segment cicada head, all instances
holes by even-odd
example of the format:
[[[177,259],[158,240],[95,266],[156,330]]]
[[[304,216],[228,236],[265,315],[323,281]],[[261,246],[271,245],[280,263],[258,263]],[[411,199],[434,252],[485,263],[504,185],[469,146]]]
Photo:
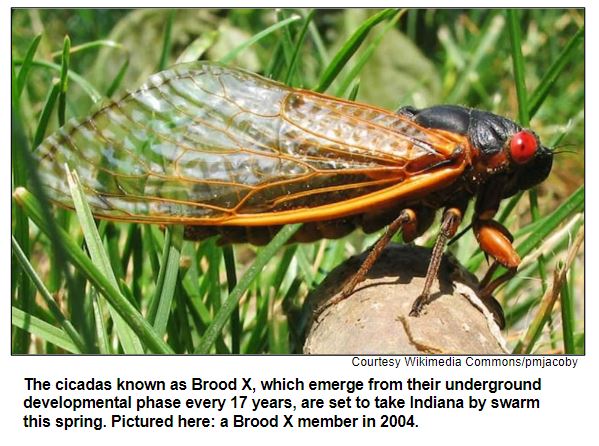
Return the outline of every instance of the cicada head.
[[[541,144],[537,135],[530,130],[518,128],[517,131],[507,136],[501,149],[496,155],[487,156],[487,167],[492,166],[489,170],[493,172],[487,182],[494,177],[501,176],[504,180],[502,197],[507,198],[522,190],[527,190],[545,180],[548,176],[551,170],[553,162],[553,152]]]
[[[553,155],[552,151],[542,145],[537,135],[532,131],[523,128],[510,119],[486,111],[454,105],[440,105],[420,110],[408,106],[398,111],[426,128],[443,130],[467,136],[471,149],[471,171],[467,175],[475,188],[482,183],[495,184],[502,183],[503,197],[507,197],[538,184],[547,178],[552,167]]]
[[[528,157],[529,158],[516,167],[515,181],[517,190],[512,193],[516,193],[519,190],[526,190],[542,182],[548,177],[552,167],[553,159],[553,152],[549,149],[539,143],[538,139],[536,137],[537,145],[534,149],[534,153]],[[510,145],[513,145],[514,136]]]
[[[488,181],[495,177],[500,176],[506,180],[503,186],[503,197],[509,197],[521,190],[526,190],[540,183],[546,179],[551,171],[553,160],[553,154],[551,150],[541,144],[539,137],[532,130],[524,129],[509,119],[483,111],[472,110],[470,116],[469,139],[472,145],[476,150],[476,159],[473,164],[475,169]]]

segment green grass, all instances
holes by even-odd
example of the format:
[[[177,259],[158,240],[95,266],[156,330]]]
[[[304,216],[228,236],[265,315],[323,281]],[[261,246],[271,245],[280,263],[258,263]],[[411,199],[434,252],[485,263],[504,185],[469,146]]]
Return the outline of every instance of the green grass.
[[[94,105],[140,85],[148,75],[179,60],[199,57],[241,66],[296,86],[339,95],[390,109],[409,104],[420,107],[441,103],[460,103],[505,115],[534,128],[546,145],[564,147],[573,153],[558,154],[551,177],[538,188],[505,201],[498,217],[514,234],[519,255],[541,252],[522,265],[521,272],[498,293],[508,319],[507,338],[515,346],[536,318],[528,352],[584,353],[584,272],[581,256],[576,259],[561,290],[561,300],[538,319],[539,302],[559,262],[564,260],[576,233],[584,228],[584,118],[583,13],[575,10],[423,10],[273,11],[244,9],[224,12],[151,10],[138,11],[16,10],[13,15],[12,149],[13,153],[13,255],[12,259],[13,353],[300,353],[306,294],[323,280],[327,273],[353,254],[362,252],[378,237],[357,232],[343,239],[304,245],[284,245],[298,226],[288,226],[263,249],[245,245],[221,248],[212,240],[196,243],[183,240],[181,229],[93,221],[75,177],[70,188],[77,212],[56,209],[47,202],[37,180],[30,151],[67,119],[86,116]],[[470,231],[450,248],[480,278],[488,266]],[[430,244],[438,229],[435,224],[420,242]],[[44,26],[31,32],[31,21]]]

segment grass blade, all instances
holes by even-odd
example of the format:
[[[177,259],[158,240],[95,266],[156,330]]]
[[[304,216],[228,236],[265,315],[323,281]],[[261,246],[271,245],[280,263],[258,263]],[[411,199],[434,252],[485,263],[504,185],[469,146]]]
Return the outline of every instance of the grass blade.
[[[69,309],[73,317],[84,313],[77,313],[77,308],[82,308],[86,301],[82,286],[75,283],[66,261],[67,256],[64,247],[58,234],[58,224],[50,211],[51,207],[47,199],[36,169],[36,161],[32,156],[22,130],[19,119],[14,118],[12,122],[12,148],[14,156],[14,178],[15,194],[18,190],[22,180],[21,175],[25,175],[26,179],[43,203],[40,207],[40,216],[46,225],[47,235],[51,243],[52,265],[57,266],[51,274],[57,275],[56,268],[62,272],[70,298],[68,303],[73,305]],[[29,241],[23,242],[20,238],[21,233],[28,235],[29,222],[22,210],[20,206],[15,211],[15,238],[28,258]],[[86,328],[86,320],[76,317],[71,319],[84,337],[89,349],[93,349],[91,339],[86,335],[90,332]],[[29,283],[28,279],[22,286],[20,298],[24,299],[21,308],[25,310],[29,296],[25,291],[25,286]]]
[[[524,61],[521,46],[521,37],[519,15],[519,11],[514,9],[508,9],[506,13],[507,17],[510,40],[515,83],[518,100],[519,118],[520,123],[525,127],[529,127],[529,116],[527,102],[527,93],[525,81],[525,76]]]
[[[458,103],[462,102],[470,86],[477,77],[476,74],[479,69],[486,55],[493,50],[502,33],[505,23],[503,16],[498,15],[490,19],[488,26],[485,31],[481,35],[468,59],[465,64],[465,71],[461,73],[450,94],[447,95],[446,100],[447,103]]]
[[[550,214],[538,221],[536,228],[523,242],[518,245],[518,253],[522,256],[526,255],[556,228],[573,214],[580,211],[582,206],[584,206],[584,186],[581,186],[578,190],[573,193],[571,197]]]
[[[98,294],[92,287],[91,291],[92,301],[92,306],[93,310],[96,333],[96,338],[98,345],[98,349],[101,354],[111,354],[112,352],[109,339],[107,332],[106,325],[104,322],[103,314],[100,299],[98,298]]]
[[[117,74],[109,86],[106,92],[106,96],[110,98],[117,91],[121,84],[128,69],[129,65],[129,58],[127,58],[119,70]]]
[[[116,290],[119,287],[107,254],[103,247],[101,239],[96,227],[94,219],[85,199],[76,171],[72,173],[67,170],[66,172],[73,202],[84,235],[91,259],[101,273]],[[132,354],[139,354],[145,352],[139,339],[114,308],[110,305],[109,310],[114,321],[120,342],[125,353]]]
[[[73,342],[68,335],[58,328],[51,325],[44,321],[24,312],[16,307],[12,307],[12,325],[20,328],[30,333],[71,353],[77,354],[82,352]]]
[[[21,123],[21,116],[17,107],[13,106],[11,109],[12,116],[11,123],[11,137],[12,175],[13,187],[17,187],[26,185],[28,175],[27,166],[29,166],[29,149]],[[35,303],[30,286],[31,281],[22,273],[18,273],[18,268],[15,283],[15,293],[11,295],[13,303],[25,312],[30,312],[35,305]],[[30,258],[29,221],[21,208],[15,206],[14,213],[14,226],[13,231],[15,239],[21,248],[26,259]],[[13,351],[17,353],[24,353],[28,351],[30,342],[29,336],[23,331],[17,330],[13,339]]]
[[[169,252],[165,270],[165,276],[163,285],[159,299],[159,303],[153,325],[155,330],[159,335],[163,335],[166,333],[167,327],[171,312],[172,304],[176,288],[179,270],[179,265],[180,253],[175,247],[171,246]]]
[[[513,353],[518,354],[527,353],[531,352],[545,325],[548,321],[551,315],[552,310],[561,290],[565,283],[566,275],[584,239],[584,231],[579,231],[567,255],[565,263],[558,266],[554,273],[553,282],[545,293],[543,297],[537,313],[533,321],[530,325],[524,337],[515,347]]]
[[[330,58],[322,37],[315,23],[313,21],[309,24],[308,31],[312,41],[316,49],[316,56],[318,60],[319,65],[323,66],[330,63]]]
[[[572,354],[576,353],[574,340],[575,326],[575,315],[573,306],[574,306],[573,300],[567,280],[563,284],[560,294],[561,302],[560,306],[562,322],[562,328],[564,351],[565,354]]]
[[[83,339],[70,322],[63,314],[61,310],[35,271],[20,247],[14,237],[11,238],[13,253],[19,262],[23,270],[36,287],[51,313],[56,320],[62,327],[64,331],[70,338],[74,346],[80,351],[85,351],[85,343]]]
[[[127,51],[125,47],[121,44],[112,40],[99,39],[101,40],[98,40],[87,42],[70,48],[69,52],[71,55],[80,52],[88,50],[93,49],[104,47],[112,48]],[[52,59],[62,55],[64,51],[60,50],[62,51],[57,51],[51,54]]]
[[[302,28],[299,33],[296,42],[294,46],[293,53],[289,64],[287,70],[284,80],[285,84],[291,86],[291,82],[294,75],[295,75],[298,57],[300,51],[303,45],[310,23],[311,23],[315,13],[313,8],[303,20],[304,22]]]
[[[285,66],[289,66],[293,57],[294,47],[293,39],[290,30],[290,26],[286,26],[281,29],[281,36],[279,41],[281,45],[283,51],[284,59]],[[277,20],[280,21],[284,20],[286,18],[287,12],[280,9],[276,11]]]
[[[179,55],[175,63],[177,64],[195,61],[200,59],[210,47],[212,47],[219,37],[219,31],[209,31],[204,33],[187,46]]]
[[[233,248],[229,245],[223,246],[223,256],[227,279],[228,290],[230,294],[237,284],[237,278],[234,253]],[[240,320],[239,308],[238,306],[232,311],[230,320],[231,328],[231,353],[236,354],[240,354],[240,347],[242,328]]]
[[[385,25],[384,29],[379,32],[374,39],[360,56],[348,74],[344,77],[336,91],[334,96],[343,97],[346,91],[359,74],[363,68],[372,56],[382,41],[383,37],[387,34],[388,31],[394,28],[399,20],[407,10],[403,9],[396,12],[395,16]]]
[[[59,83],[55,83],[51,89],[46,100],[44,107],[40,116],[34,137],[32,145],[34,149],[38,147],[43,140],[46,133],[49,121],[57,99],[60,92],[60,87]]]
[[[67,74],[68,78],[69,79],[79,85],[83,91],[87,94],[95,104],[103,99],[103,95],[90,83],[81,76],[73,71],[69,70]],[[35,66],[50,69],[59,73],[63,72],[61,66],[50,62],[38,60],[34,60],[31,65]],[[22,65],[24,61],[18,59],[14,61],[15,65]]]
[[[226,64],[230,62],[240,53],[244,50],[257,42],[267,36],[271,34],[277,30],[290,24],[301,19],[301,16],[294,16],[289,18],[275,24],[254,35],[248,40],[232,50],[220,59],[220,62]]]
[[[360,82],[357,78],[351,87],[350,92],[348,95],[348,99],[352,101],[354,101],[357,97],[359,90],[360,86]]]
[[[377,24],[394,16],[398,12],[394,9],[385,9],[366,20],[347,41],[334,57],[321,76],[317,85],[313,90],[317,92],[324,92],[331,84],[349,60],[359,48],[366,38],[369,33]]]
[[[531,117],[535,115],[554,84],[559,76],[566,68],[568,64],[574,55],[576,50],[584,41],[584,25],[576,33],[568,43],[552,64],[537,87],[531,95],[528,105],[529,109],[528,112]]]
[[[66,123],[66,96],[68,85],[68,77],[70,58],[70,39],[68,35],[64,39],[64,43],[63,47],[59,87],[58,106],[58,122],[61,127]]]
[[[158,67],[158,71],[162,71],[167,67],[168,63],[168,59],[171,52],[172,42],[171,44],[172,34],[172,26],[174,17],[176,10],[171,10],[168,14],[163,37],[163,43],[159,62]]]
[[[241,298],[248,289],[254,279],[258,274],[272,258],[274,255],[299,228],[301,224],[288,225],[281,229],[268,245],[261,249],[253,263],[240,280],[235,288],[228,297],[205,332],[196,353],[207,354],[210,350],[233,311]]]
[[[156,287],[149,306],[147,319],[153,326],[156,319],[156,315],[160,304],[160,298],[161,296],[165,278],[172,238],[172,233],[169,227],[165,232],[164,239],[162,245],[162,254],[161,254],[156,282]]]
[[[114,287],[108,278],[100,272],[93,262],[70,237],[62,228],[55,228],[57,235],[69,258],[76,267],[107,299],[115,309],[135,332],[149,349],[157,353],[173,353],[169,346],[155,333],[153,329],[126,298],[122,294],[119,289]],[[44,214],[38,201],[24,188],[18,188],[14,194],[16,201],[22,206],[28,216],[45,235],[50,232],[48,220],[44,218]]]
[[[32,67],[32,62],[38,47],[41,40],[42,35],[40,34],[35,37],[28,48],[22,64],[16,79],[16,99],[20,98],[21,94],[24,89],[29,73]]]
[[[539,257],[543,255],[547,265],[552,263],[553,259],[561,252],[566,251],[570,245],[573,233],[577,233],[579,229],[584,223],[583,213],[577,213],[554,232],[551,236],[547,237],[537,249]],[[508,282],[504,289],[504,298],[507,303],[518,297],[518,291],[530,283],[530,279],[535,273],[538,268],[538,264],[524,264],[522,269],[517,276]],[[543,286],[542,292],[547,289]],[[538,254],[531,253],[533,256]]]
[[[161,265],[155,292],[148,318],[157,333],[162,336],[166,333],[167,326],[170,315],[173,298],[176,287],[179,270],[180,251],[173,245],[173,235],[182,238],[183,227],[168,227],[166,231]],[[174,230],[177,234],[173,234]]]

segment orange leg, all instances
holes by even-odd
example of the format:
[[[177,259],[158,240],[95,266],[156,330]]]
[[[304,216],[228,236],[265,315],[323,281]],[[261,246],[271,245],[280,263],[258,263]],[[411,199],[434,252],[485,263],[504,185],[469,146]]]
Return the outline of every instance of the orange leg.
[[[485,253],[493,257],[496,261],[491,267],[481,282],[482,296],[490,296],[494,291],[498,287],[514,276],[521,261],[520,257],[512,245],[513,238],[506,228],[499,223],[492,220],[474,220],[473,225],[474,232],[481,248]],[[509,271],[494,279],[492,278],[499,265],[503,265]]]
[[[316,314],[320,315],[323,311],[349,297],[360,282],[364,280],[368,272],[372,267],[392,238],[399,230],[405,227],[412,231],[416,224],[417,219],[416,214],[412,209],[404,209],[396,219],[390,223],[386,231],[374,245],[367,257],[358,270],[344,287],[340,294],[333,298],[317,309]]]
[[[462,220],[462,211],[457,208],[448,208],[444,213],[440,232],[435,243],[426,276],[425,283],[422,293],[414,302],[409,316],[417,317],[425,306],[430,302],[430,289],[434,280],[437,276],[445,247],[449,239],[454,236]]]
[[[503,316],[503,312],[497,302],[492,295],[497,288],[515,276],[521,260],[518,254],[515,250],[512,245],[513,238],[507,229],[499,223],[492,220],[488,220],[476,219],[473,223],[473,229],[478,242],[484,252],[492,257],[496,260],[489,269],[480,283],[481,290],[479,296],[484,303],[492,310],[496,320],[502,329],[505,325],[505,320]],[[494,279],[493,276],[497,269],[501,265],[508,269],[506,272]]]
[[[512,245],[513,238],[507,229],[499,223],[493,220],[482,220],[477,218],[473,222],[473,230],[477,240],[482,250],[487,254],[491,256],[495,259],[502,265],[509,269],[517,268],[521,261],[519,256]]]
[[[510,268],[503,274],[492,280],[491,280],[492,274],[487,279],[487,274],[481,283],[481,294],[484,296],[488,296],[492,294],[499,286],[508,281],[516,275],[517,268],[513,267],[515,268]]]

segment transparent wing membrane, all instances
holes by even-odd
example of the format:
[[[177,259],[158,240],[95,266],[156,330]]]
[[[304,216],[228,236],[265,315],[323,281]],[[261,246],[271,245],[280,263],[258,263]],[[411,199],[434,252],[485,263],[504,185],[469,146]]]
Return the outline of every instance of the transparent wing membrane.
[[[80,121],[73,121],[45,140],[36,151],[41,177],[51,198],[63,206],[72,207],[64,170],[66,165],[78,172],[95,216],[118,220],[209,225],[231,221],[240,215],[269,214],[297,209],[313,208],[358,198],[393,186],[434,169],[455,152],[462,140],[421,128],[406,118],[394,113],[301,90],[292,89],[244,71],[204,62],[178,65],[154,75],[142,86]]]

